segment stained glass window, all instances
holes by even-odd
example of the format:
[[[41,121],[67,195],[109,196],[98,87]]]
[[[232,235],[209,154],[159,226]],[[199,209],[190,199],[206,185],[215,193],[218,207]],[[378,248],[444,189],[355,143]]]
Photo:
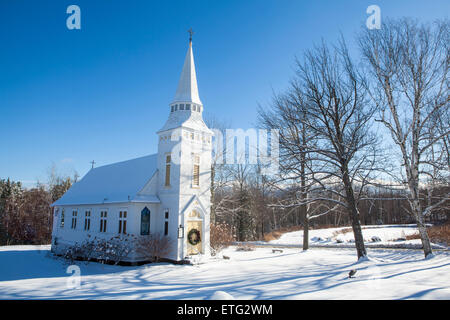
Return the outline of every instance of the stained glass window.
[[[141,235],[149,235],[150,227],[150,211],[146,206],[141,212]]]

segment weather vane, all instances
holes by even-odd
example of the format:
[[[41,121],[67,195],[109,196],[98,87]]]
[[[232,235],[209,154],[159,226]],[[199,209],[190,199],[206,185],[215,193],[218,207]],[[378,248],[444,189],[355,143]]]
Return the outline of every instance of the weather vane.
[[[188,31],[189,35],[190,33],[189,41],[192,42],[192,36],[194,33],[191,27]]]

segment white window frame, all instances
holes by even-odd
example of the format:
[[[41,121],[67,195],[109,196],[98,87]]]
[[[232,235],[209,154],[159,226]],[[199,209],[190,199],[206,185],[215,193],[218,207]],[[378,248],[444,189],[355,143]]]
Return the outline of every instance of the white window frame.
[[[76,209],[72,209],[72,215],[71,224],[71,228],[72,230],[76,230],[77,224],[77,218],[78,210]]]
[[[85,212],[84,229],[84,231],[90,231],[91,221],[92,211],[91,209],[87,209],[83,212]],[[86,214],[89,213],[89,215]]]
[[[106,233],[107,229],[108,211],[107,209],[101,209],[100,212],[100,233]]]
[[[118,233],[121,234],[127,234],[127,222],[128,210],[126,209],[120,209],[119,214],[119,222],[118,226],[119,228]]]

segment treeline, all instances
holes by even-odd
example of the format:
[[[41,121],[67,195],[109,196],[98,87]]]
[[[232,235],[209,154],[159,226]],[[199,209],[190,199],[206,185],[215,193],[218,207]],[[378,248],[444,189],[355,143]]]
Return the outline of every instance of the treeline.
[[[51,242],[51,237],[53,218],[51,204],[62,196],[70,187],[77,177],[57,177],[53,175],[48,185],[38,184],[34,187],[30,189],[24,189],[20,182],[16,182],[9,179],[0,179],[0,245],[41,244],[47,244]]]
[[[212,218],[213,224],[229,226],[229,231],[235,241],[264,240],[266,235],[273,231],[295,227],[299,229],[303,229],[304,217],[299,206],[288,209],[277,207],[272,205],[288,199],[289,191],[281,192],[272,188],[262,190],[249,179],[242,189],[232,187],[219,191],[213,206],[220,206]],[[408,209],[408,202],[404,193],[388,190],[375,190],[368,195],[374,199],[363,200],[358,203],[361,225],[394,224],[414,224],[415,222]],[[351,226],[351,220],[345,208],[337,207],[331,212],[321,215],[327,211],[327,200],[322,203],[318,202],[310,206],[311,210],[315,210],[319,216],[311,221],[309,228]],[[426,216],[426,222],[439,225],[450,221],[448,208],[442,206]],[[439,191],[443,196],[450,191],[450,187],[442,187]],[[426,190],[422,190],[422,195],[426,195]]]

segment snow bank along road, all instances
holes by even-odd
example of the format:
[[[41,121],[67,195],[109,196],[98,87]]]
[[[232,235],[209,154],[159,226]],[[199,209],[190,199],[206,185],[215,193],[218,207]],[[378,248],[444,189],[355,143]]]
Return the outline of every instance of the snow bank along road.
[[[66,273],[68,266],[60,259],[53,258],[49,251],[49,246],[10,246],[0,248],[0,299],[210,299],[216,291],[222,291],[237,299],[450,299],[450,252],[437,252],[433,258],[425,260],[421,252],[414,250],[369,250],[369,260],[356,263],[356,250],[348,248],[311,250],[304,252],[298,249],[288,248],[274,254],[271,248],[258,248],[253,251],[236,251],[236,247],[230,247],[214,258],[201,260],[195,265],[176,265],[165,263],[158,263],[139,266],[116,266],[78,262],[81,274],[80,287],[74,286],[73,277]],[[348,279],[348,271],[357,268],[356,278]],[[221,255],[231,257],[226,261]]]

